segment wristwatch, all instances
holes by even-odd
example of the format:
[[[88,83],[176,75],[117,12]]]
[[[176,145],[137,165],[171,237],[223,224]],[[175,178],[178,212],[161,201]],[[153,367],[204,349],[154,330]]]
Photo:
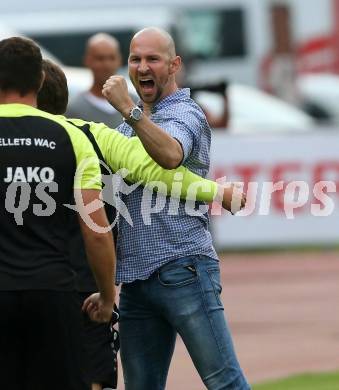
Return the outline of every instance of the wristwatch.
[[[129,116],[128,118],[124,118],[124,121],[129,124],[132,124],[140,120],[143,114],[143,112],[140,107],[136,106],[132,108],[129,114]]]

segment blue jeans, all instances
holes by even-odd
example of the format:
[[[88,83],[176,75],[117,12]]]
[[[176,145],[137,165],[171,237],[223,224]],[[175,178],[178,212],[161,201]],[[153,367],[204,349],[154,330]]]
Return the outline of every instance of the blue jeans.
[[[250,388],[241,370],[235,354],[231,337],[223,312],[223,306],[220,300],[221,287],[219,265],[218,261],[205,256],[193,256],[176,260],[166,264],[144,281],[139,280],[122,286],[120,296],[120,320],[121,356],[126,390],[161,390],[165,388],[168,371],[174,349],[177,332],[181,336],[200,376],[206,387],[211,390],[246,390]]]

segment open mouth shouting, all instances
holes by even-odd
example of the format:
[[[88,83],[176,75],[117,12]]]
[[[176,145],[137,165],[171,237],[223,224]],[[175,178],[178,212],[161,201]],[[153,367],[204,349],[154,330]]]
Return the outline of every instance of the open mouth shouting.
[[[155,83],[153,79],[149,78],[145,78],[143,79],[139,79],[140,91],[141,89],[142,93],[147,95],[149,94],[153,94],[153,93],[155,89]]]

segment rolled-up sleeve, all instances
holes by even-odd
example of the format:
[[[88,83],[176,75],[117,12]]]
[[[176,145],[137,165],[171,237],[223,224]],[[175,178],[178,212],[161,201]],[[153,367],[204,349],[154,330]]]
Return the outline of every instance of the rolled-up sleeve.
[[[179,109],[178,111],[179,115],[175,118],[169,116],[166,121],[162,117],[162,128],[180,143],[183,151],[183,159],[181,163],[182,164],[186,161],[189,156],[194,152],[194,149],[202,129],[201,123],[199,120],[199,118],[194,111],[188,110],[181,115]]]

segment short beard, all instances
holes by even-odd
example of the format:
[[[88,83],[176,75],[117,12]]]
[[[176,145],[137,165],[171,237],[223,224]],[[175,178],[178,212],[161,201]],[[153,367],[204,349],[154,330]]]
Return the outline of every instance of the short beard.
[[[154,97],[151,101],[145,101],[145,103],[154,105],[155,104],[160,100],[163,90],[158,89],[155,96]],[[142,101],[144,101],[141,94],[137,89],[137,93],[139,97]]]

